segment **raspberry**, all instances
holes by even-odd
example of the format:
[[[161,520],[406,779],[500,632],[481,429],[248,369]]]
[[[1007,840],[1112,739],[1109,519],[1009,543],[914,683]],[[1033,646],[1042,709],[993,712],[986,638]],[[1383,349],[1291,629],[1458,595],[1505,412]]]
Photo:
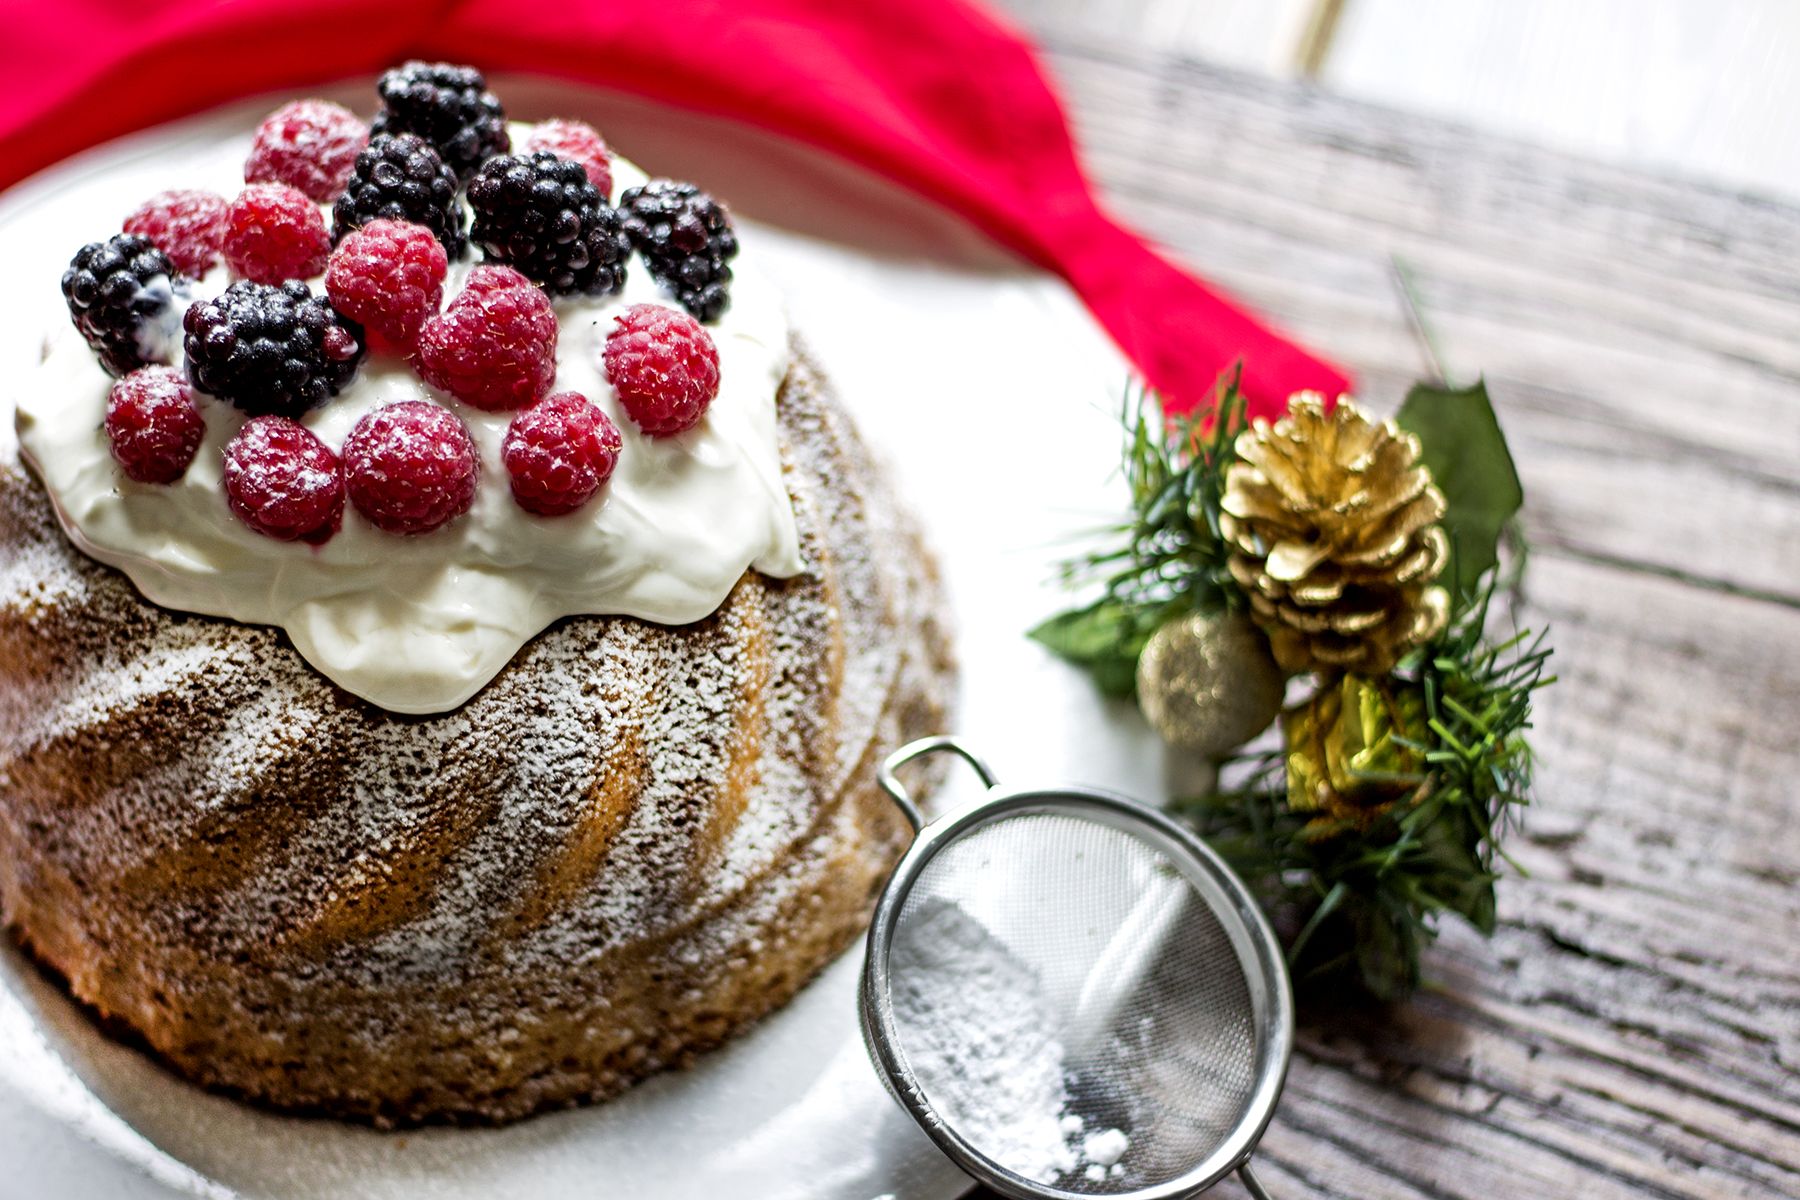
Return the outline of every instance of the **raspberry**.
[[[516,502],[525,510],[545,517],[567,514],[586,504],[612,475],[622,446],[619,431],[602,411],[576,392],[554,394],[514,417],[503,440],[501,452]]]
[[[468,511],[474,499],[478,469],[477,450],[466,425],[445,407],[425,401],[404,401],[375,410],[362,417],[343,444],[347,491],[355,509],[379,529],[396,534],[429,533]]]
[[[350,230],[377,219],[404,220],[425,226],[437,237],[450,259],[460,259],[466,248],[463,213],[457,201],[458,179],[430,144],[413,134],[375,136],[357,158],[350,178],[334,206],[334,235],[341,240]]]
[[[471,270],[464,282],[463,296],[474,297],[514,288],[531,288],[535,286],[530,279],[514,268],[500,264],[484,264]]]
[[[542,122],[534,126],[523,147],[523,152],[528,155],[539,150],[549,151],[562,158],[580,163],[603,201],[610,198],[612,190],[611,153],[599,134],[592,126],[578,121],[555,119]]]
[[[699,423],[719,389],[719,361],[716,346],[707,330],[687,314],[656,304],[635,304],[618,316],[604,346],[603,357],[605,372],[629,418],[648,436],[665,437],[681,433]]]
[[[408,222],[376,220],[349,233],[331,254],[325,277],[325,288],[334,308],[400,348],[411,350],[424,321],[439,311],[447,268],[446,253],[428,229]]]
[[[322,544],[341,528],[345,490],[338,457],[312,432],[289,418],[271,414],[250,418],[226,446],[223,455],[223,481],[230,509],[253,531],[278,540]]]
[[[181,273],[194,278],[203,277],[220,259],[227,207],[225,199],[209,191],[194,189],[178,189],[159,193],[143,203],[123,223],[124,232],[143,236],[162,250]]]
[[[487,89],[484,75],[474,67],[412,61],[385,73],[377,85],[385,107],[373,122],[373,133],[416,133],[430,142],[462,181],[466,181],[487,157],[506,152],[511,147],[504,112],[499,100]]]
[[[325,298],[313,296],[303,282],[291,281],[278,287],[252,282],[235,283],[217,298],[194,303],[185,314],[185,348],[189,377],[197,387],[252,414],[275,413],[295,416],[333,396],[351,379],[364,354],[360,327],[339,317]]]
[[[171,367],[153,366],[140,369],[116,381],[112,388],[103,422],[113,457],[128,478],[142,483],[169,484],[180,478],[194,459],[207,428],[186,380]]]
[[[468,186],[467,197],[475,218],[470,238],[484,249],[489,260],[513,265],[552,294],[608,294],[620,290],[631,245],[621,228],[618,212],[605,205],[582,165],[543,150],[524,156],[500,156],[488,160]]]
[[[625,230],[653,276],[674,294],[684,308],[703,321],[714,321],[729,308],[730,259],[738,253],[738,243],[727,213],[710,196],[693,185],[667,180],[654,180],[644,186],[628,189],[620,200]]]
[[[258,283],[279,284],[291,279],[308,279],[323,272],[331,249],[331,239],[318,207],[299,190],[278,182],[247,185],[228,208],[223,244],[224,258],[238,276]]]
[[[369,141],[370,129],[348,109],[325,100],[305,99],[287,103],[265,119],[258,129],[243,171],[246,183],[280,182],[294,187],[318,203],[329,203],[344,189],[356,158]]]
[[[178,274],[167,255],[142,236],[123,232],[106,241],[88,244],[76,253],[60,282],[73,322],[96,353],[103,367],[114,376],[122,376],[143,365],[170,362],[173,318],[178,303],[185,303],[187,280]]]
[[[490,412],[522,408],[547,393],[554,379],[558,326],[547,296],[510,268],[483,266],[472,271],[467,285],[442,314],[428,319],[420,331],[416,363],[421,378],[467,403]]]

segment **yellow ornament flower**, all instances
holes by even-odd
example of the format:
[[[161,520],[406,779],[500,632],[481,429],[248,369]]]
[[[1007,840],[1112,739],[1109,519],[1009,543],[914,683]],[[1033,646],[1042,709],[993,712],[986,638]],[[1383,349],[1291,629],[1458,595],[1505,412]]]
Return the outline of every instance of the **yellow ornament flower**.
[[[1411,685],[1347,674],[1283,715],[1288,801],[1293,811],[1319,813],[1307,829],[1310,836],[1326,836],[1349,829],[1363,831],[1398,807],[1416,803],[1425,794],[1424,763],[1418,752],[1400,739],[1419,743],[1425,731],[1424,699]]]

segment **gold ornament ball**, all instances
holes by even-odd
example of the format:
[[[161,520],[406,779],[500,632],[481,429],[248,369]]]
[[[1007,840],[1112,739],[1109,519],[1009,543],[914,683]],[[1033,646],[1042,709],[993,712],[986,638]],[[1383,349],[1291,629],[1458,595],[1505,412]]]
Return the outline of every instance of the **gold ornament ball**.
[[[1285,676],[1272,657],[1266,636],[1245,616],[1195,613],[1166,623],[1152,637],[1139,658],[1137,679],[1139,703],[1145,718],[1170,746],[1217,757],[1245,743],[1267,728],[1279,713],[1285,693]]]

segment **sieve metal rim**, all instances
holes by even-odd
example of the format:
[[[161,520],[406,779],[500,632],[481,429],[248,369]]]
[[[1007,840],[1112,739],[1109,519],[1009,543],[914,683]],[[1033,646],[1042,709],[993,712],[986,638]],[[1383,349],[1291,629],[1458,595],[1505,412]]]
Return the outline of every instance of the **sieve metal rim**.
[[[1228,904],[1213,907],[1214,916],[1244,961],[1246,950],[1256,972],[1244,971],[1253,997],[1260,991],[1267,1003],[1268,1040],[1260,1045],[1256,1079],[1241,1122],[1206,1159],[1179,1177],[1136,1190],[1109,1194],[1109,1200],[1180,1200],[1197,1195],[1246,1164],[1270,1122],[1285,1082],[1294,1038],[1294,1003],[1279,941],[1244,883],[1205,842],[1162,812],[1118,793],[1084,785],[1002,787],[984,761],[956,739],[938,736],[901,748],[881,766],[879,781],[918,832],[879,898],[868,932],[859,1007],[865,1042],[890,1092],[940,1149],[980,1182],[1015,1200],[1095,1200],[1091,1193],[1074,1192],[1028,1180],[997,1164],[938,1118],[905,1061],[892,1011],[888,956],[899,917],[920,875],[939,851],[957,837],[1004,818],[1038,812],[1054,814],[1078,810],[1128,834],[1147,837],[1207,899],[1222,895]],[[956,754],[970,764],[986,786],[986,792],[927,823],[895,774],[899,764],[937,750]]]

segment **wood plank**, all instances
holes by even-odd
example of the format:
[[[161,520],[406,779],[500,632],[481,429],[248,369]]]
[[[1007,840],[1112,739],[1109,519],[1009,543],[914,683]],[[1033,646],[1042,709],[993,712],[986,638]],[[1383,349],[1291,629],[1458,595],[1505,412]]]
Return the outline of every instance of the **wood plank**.
[[[1391,283],[1391,255],[1408,261],[1453,371],[1486,373],[1504,406],[1531,490],[1530,528],[1541,544],[1693,574],[1736,587],[1800,600],[1800,262],[1800,209],[1627,171],[1172,58],[1052,41],[1052,59],[1064,79],[1094,170],[1124,213],[1198,268],[1355,368],[1376,406],[1390,405],[1422,367]]]
[[[1280,1196],[1528,1197],[1779,1197],[1800,1194],[1800,971],[1794,950],[1800,903],[1794,884],[1800,832],[1790,817],[1794,717],[1800,713],[1800,613],[1784,607],[1546,555],[1535,568],[1531,614],[1554,628],[1564,680],[1546,696],[1539,718],[1540,806],[1511,845],[1531,876],[1502,883],[1502,927],[1491,943],[1453,927],[1427,958],[1433,986],[1409,1007],[1386,1013],[1310,1013],[1286,1095],[1267,1140],[1269,1186]],[[1690,632],[1703,624],[1721,630],[1701,651]]]
[[[1070,40],[1109,38],[1151,54],[1184,55],[1286,79],[1300,73],[1319,79],[1339,94],[1457,121],[1594,158],[1668,170],[1789,199],[1800,198],[1800,142],[1792,136],[1790,116],[1800,105],[1800,74],[1791,69],[1792,52],[1800,45],[1800,8],[1784,0],[1614,0],[1490,0],[1449,4],[1424,0],[1175,0],[1003,0],[1002,6],[1041,33]],[[1305,66],[1308,25],[1337,8],[1313,70]]]
[[[1793,136],[1791,116],[1800,106],[1800,76],[1792,70],[1792,54],[1800,42],[1800,7],[1786,0],[1585,0],[1494,0],[1448,4],[1424,0],[1354,0],[1347,8],[1322,78],[1344,94],[1464,121],[1592,156],[1670,167],[1744,187],[1800,198],[1800,144]]]
[[[1165,52],[1201,56],[1211,61],[1285,77],[1299,70],[1298,54],[1317,0],[1002,0],[1000,6],[1038,30],[1077,40],[1093,35],[1118,37],[1125,30],[1141,46]]]
[[[1355,368],[1376,405],[1392,405],[1422,368],[1390,280],[1391,253],[1409,261],[1453,371],[1487,374],[1527,482],[1534,559],[1524,620],[1552,627],[1561,682],[1543,697],[1537,723],[1539,801],[1510,845],[1529,875],[1501,883],[1501,927],[1491,942],[1453,926],[1427,956],[1428,989],[1407,1008],[1355,1012],[1307,1010],[1289,1087],[1262,1149],[1260,1175],[1281,1200],[1346,1196],[1500,1200],[1511,1197],[1788,1197],[1800,1195],[1800,827],[1792,784],[1800,768],[1800,260],[1800,209],[1473,135],[1468,130],[1121,46],[1055,40],[1050,48],[1100,180],[1123,212],[1195,264]]]
[[[1306,1011],[1291,1079],[1265,1145],[1260,1174],[1282,1200],[1347,1196],[1474,1200],[1561,1195],[1600,1198],[1784,1197],[1800,1194],[1800,975],[1793,934],[1800,925],[1800,826],[1790,819],[1794,716],[1800,713],[1800,611],[1546,554],[1534,568],[1528,618],[1554,628],[1563,681],[1546,695],[1539,714],[1540,800],[1511,846],[1529,874],[1502,882],[1502,927],[1490,943],[1454,925],[1427,957],[1431,986],[1409,1006],[1386,1011]],[[1701,648],[1691,632],[1705,625],[1720,631]]]

